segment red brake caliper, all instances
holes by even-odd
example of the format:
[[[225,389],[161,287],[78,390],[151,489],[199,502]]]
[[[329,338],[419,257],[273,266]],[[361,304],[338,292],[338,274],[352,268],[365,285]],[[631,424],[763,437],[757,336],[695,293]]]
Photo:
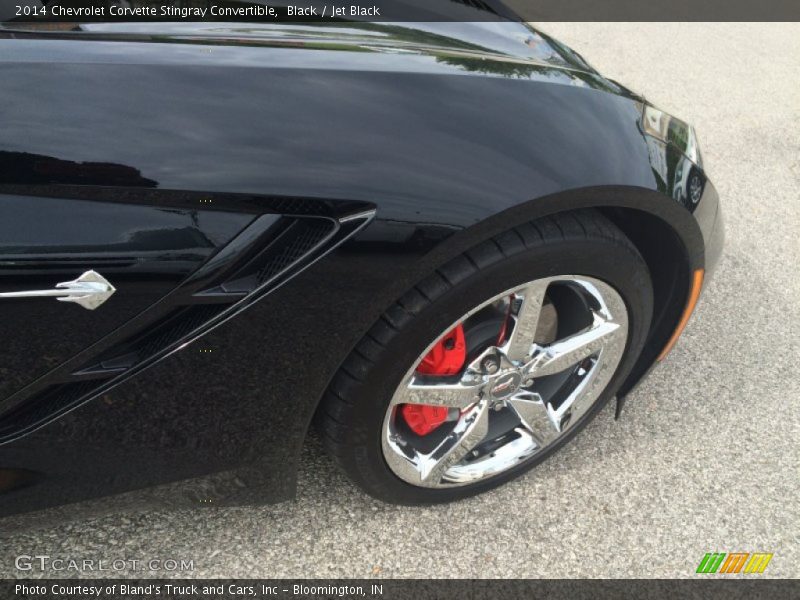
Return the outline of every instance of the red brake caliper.
[[[424,375],[443,376],[454,375],[462,369],[466,359],[466,346],[463,326],[459,324],[440,339],[418,365],[416,372]],[[403,404],[400,410],[406,422],[413,432],[421,436],[427,435],[443,424],[448,419],[448,408],[439,406],[411,404]]]

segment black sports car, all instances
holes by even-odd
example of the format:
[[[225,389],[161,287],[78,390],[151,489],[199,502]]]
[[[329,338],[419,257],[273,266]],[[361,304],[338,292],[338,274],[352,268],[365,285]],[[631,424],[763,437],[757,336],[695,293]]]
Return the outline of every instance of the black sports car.
[[[366,492],[391,503],[447,502],[486,490],[517,477],[565,445],[613,397],[618,407],[640,379],[669,352],[689,319],[705,279],[719,256],[723,236],[717,193],[705,174],[693,128],[595,71],[581,56],[539,31],[517,21],[398,23],[363,22],[249,23],[174,22],[42,24],[12,20],[0,26],[0,516],[180,481],[195,482],[179,500],[201,505],[285,500],[293,495],[299,453],[313,421],[338,465]]]

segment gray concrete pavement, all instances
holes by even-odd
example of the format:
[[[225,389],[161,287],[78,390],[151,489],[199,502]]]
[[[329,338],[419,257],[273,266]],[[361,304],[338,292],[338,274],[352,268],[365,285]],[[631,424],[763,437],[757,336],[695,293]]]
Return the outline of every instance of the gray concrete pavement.
[[[723,199],[727,226],[726,253],[687,331],[669,359],[630,398],[622,422],[614,422],[610,406],[568,448],[520,480],[484,496],[447,506],[411,509],[383,505],[364,496],[341,476],[313,439],[305,449],[298,500],[271,507],[177,511],[109,516],[0,538],[0,576],[18,576],[13,557],[23,553],[79,558],[193,558],[196,576],[361,577],[689,577],[707,551],[767,551],[775,554],[764,576],[800,577],[800,375],[800,278],[800,84],[800,24],[554,24],[542,27],[578,50],[603,73],[643,93],[663,109],[695,124],[708,169]]]

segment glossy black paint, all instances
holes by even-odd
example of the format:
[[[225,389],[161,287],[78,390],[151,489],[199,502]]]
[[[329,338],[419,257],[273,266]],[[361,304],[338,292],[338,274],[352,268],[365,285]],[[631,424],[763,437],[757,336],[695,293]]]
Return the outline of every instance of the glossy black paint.
[[[130,205],[3,194],[0,198],[0,214],[9,215],[0,224],[0,292],[50,288],[57,282],[73,279],[86,270],[95,269],[111,280],[118,290],[101,311],[69,310],[62,304],[51,301],[4,301],[2,307],[4,346],[0,368],[0,397],[5,398],[115,330],[171,291],[183,279],[225,244],[253,218],[249,215],[201,210],[182,210]]]
[[[2,305],[2,361],[21,353],[53,370],[15,368],[16,377],[31,376],[25,387],[4,378],[0,420],[18,414],[53,386],[103,378],[103,384],[46,417],[12,433],[0,447],[0,516],[216,473],[230,473],[215,486],[191,486],[190,501],[247,502],[280,500],[292,496],[298,453],[320,396],[347,353],[387,306],[424,275],[467,248],[523,220],[583,206],[599,206],[615,219],[649,215],[675,237],[677,251],[657,258],[676,266],[675,289],[633,379],[644,373],[674,325],[692,269],[713,266],[721,237],[716,193],[699,160],[687,166],[685,126],[674,120],[678,134],[662,142],[644,130],[642,99],[593,71],[577,54],[518,23],[423,25],[255,26],[249,31],[168,24],[70,33],[0,32],[0,233],[0,281],[5,290],[41,276],[19,268],[19,258],[35,246],[38,263],[49,275],[98,261],[117,240],[141,260],[113,265],[115,276],[132,283],[116,295],[131,308],[81,314],[91,335],[46,364],[44,357],[54,341],[45,335],[22,336],[18,326],[40,311],[69,330],[77,309],[59,303]],[[149,358],[138,356],[124,378],[104,367],[175,310],[204,303],[239,302],[224,285],[275,241],[275,224],[290,218],[318,217],[339,224],[374,207],[375,219],[297,264],[274,285],[246,301],[247,310],[213,328],[190,345],[166,346]],[[213,240],[177,254],[168,241],[156,260],[133,242],[163,235],[171,239],[188,226],[194,239]],[[697,204],[686,199],[684,168],[693,166],[703,179],[703,196]],[[83,209],[90,215],[75,240],[59,229],[53,215],[74,219]],[[98,226],[106,237],[90,234]]]

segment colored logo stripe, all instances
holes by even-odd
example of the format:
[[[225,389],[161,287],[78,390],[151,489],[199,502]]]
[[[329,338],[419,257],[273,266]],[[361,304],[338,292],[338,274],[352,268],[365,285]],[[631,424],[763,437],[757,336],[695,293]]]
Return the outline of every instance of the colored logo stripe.
[[[725,556],[725,553],[706,553],[696,571],[698,573],[716,573]]]
[[[767,566],[773,556],[771,553],[753,553],[744,571],[746,573],[763,573]]]
[[[750,553],[730,553],[727,557],[720,570],[720,573],[739,573],[748,557]]]
[[[744,566],[744,573],[763,573],[773,556],[771,553],[732,553],[728,554],[724,553],[706,553],[697,568],[696,573],[713,574],[718,572],[721,574],[737,574],[741,572]]]

